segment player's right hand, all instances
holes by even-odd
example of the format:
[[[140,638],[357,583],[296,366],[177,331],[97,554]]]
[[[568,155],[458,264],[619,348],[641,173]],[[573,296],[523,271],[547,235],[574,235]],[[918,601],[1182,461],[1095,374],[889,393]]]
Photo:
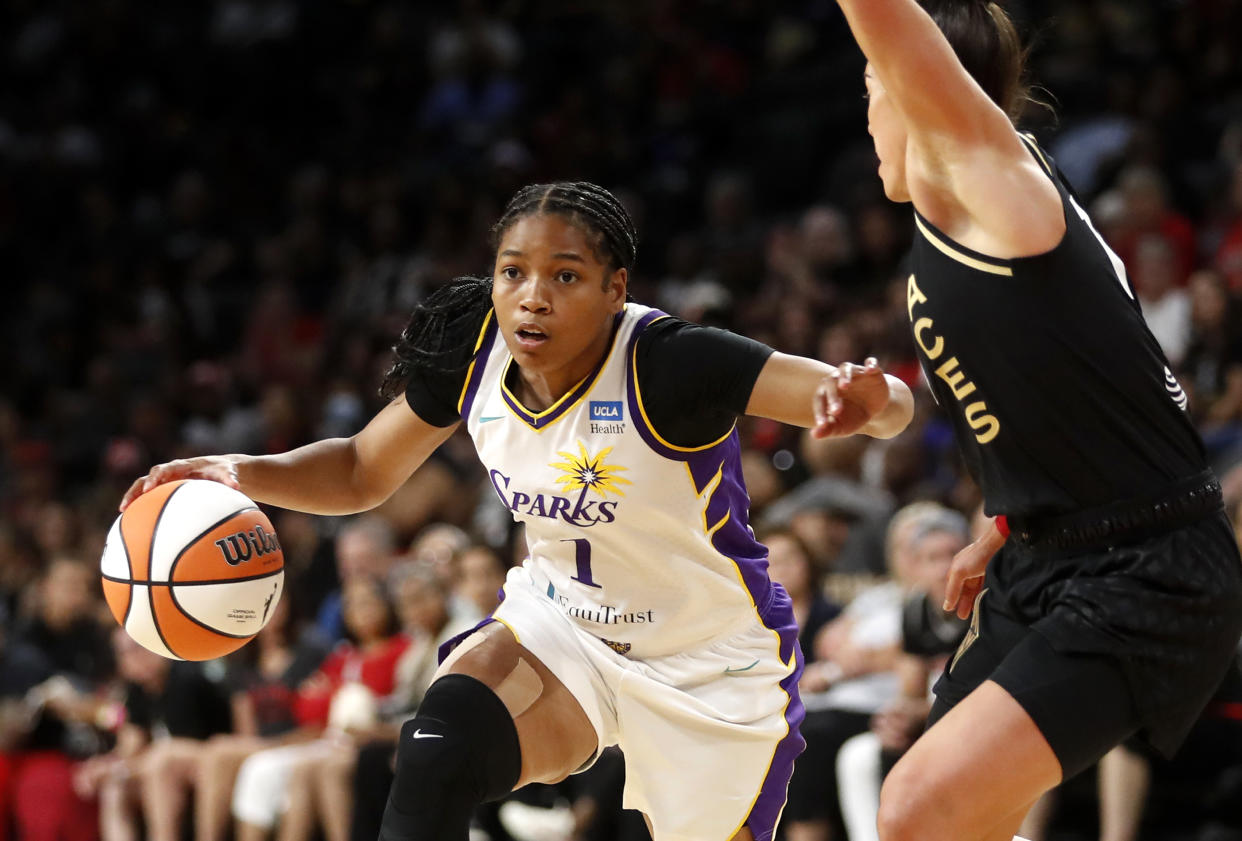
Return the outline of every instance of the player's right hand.
[[[205,479],[219,482],[240,491],[236,457],[221,455],[180,459],[157,465],[150,470],[147,474],[136,479],[124,495],[118,509],[123,512],[137,497],[161,484],[181,479]]]

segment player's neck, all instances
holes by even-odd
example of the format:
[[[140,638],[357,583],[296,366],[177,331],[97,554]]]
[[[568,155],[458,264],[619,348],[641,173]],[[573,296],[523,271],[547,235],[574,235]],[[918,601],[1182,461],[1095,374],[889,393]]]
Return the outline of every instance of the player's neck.
[[[526,370],[517,366],[515,389],[516,395],[525,408],[534,412],[541,412],[552,406],[574,387],[586,374],[578,376],[568,375],[561,371],[546,373]]]
[[[591,344],[566,365],[545,369],[535,369],[514,364],[514,381],[508,384],[525,408],[536,413],[544,411],[552,406],[600,367],[611,346],[615,328],[614,323],[606,331],[602,331]]]

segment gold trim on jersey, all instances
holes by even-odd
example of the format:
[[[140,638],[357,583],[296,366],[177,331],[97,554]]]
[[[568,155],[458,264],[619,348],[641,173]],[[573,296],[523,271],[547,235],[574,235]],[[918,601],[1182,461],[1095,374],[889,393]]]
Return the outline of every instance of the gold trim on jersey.
[[[704,534],[710,538],[713,529],[709,528],[707,521],[707,512],[713,498],[721,483],[722,479],[724,461],[722,460],[716,472],[700,490],[690,469],[689,462],[682,462],[690,479],[691,487],[703,502],[701,513],[702,526]]]
[[[620,320],[613,326],[608,350],[596,368],[580,380],[548,408],[537,413],[529,410],[507,386],[508,373],[515,362],[511,354],[500,372],[500,387],[503,393],[508,399],[503,401],[512,415],[518,418],[530,429],[539,432],[549,428],[567,415],[590,394],[608,365],[617,345],[617,337],[620,332]],[[537,425],[537,422],[556,412],[556,416],[543,425]],[[572,402],[562,406],[563,403],[575,394],[580,388],[584,389]],[[533,419],[534,424],[514,407],[519,407]]]
[[[503,626],[508,629],[520,646],[522,644],[520,636],[514,627],[506,620],[494,615],[491,618]]]
[[[768,775],[771,771],[777,751],[790,734],[790,724],[788,718],[788,711],[793,699],[792,693],[782,687],[787,697],[785,705],[782,710],[782,718],[785,726],[785,730],[781,737],[773,744],[772,754],[767,765],[767,769],[761,779],[757,790],[741,821],[730,835],[730,839],[735,837],[745,826],[768,780]],[[773,825],[779,827],[785,809],[788,804],[787,795],[777,813]],[[796,655],[791,655],[790,663],[784,664],[790,668],[792,663],[796,661]],[[778,633],[772,630],[777,635],[778,647],[778,660],[780,659],[779,652],[780,641]]]
[[[762,793],[778,751],[790,734],[790,723],[788,717],[789,707],[793,700],[793,694],[782,686],[782,690],[786,695],[786,702],[782,710],[782,718],[785,728],[784,732],[773,744],[772,753],[767,764],[767,769],[761,779],[755,794],[742,819],[728,838],[734,838],[745,825]],[[774,628],[766,628],[775,639],[777,660],[787,669],[787,676],[796,668],[798,645],[796,638],[788,660],[783,660],[780,655],[782,642],[779,631]],[[739,565],[734,561],[733,565],[744,592],[747,593],[761,626],[767,627],[759,613],[759,609],[742,577]],[[788,804],[787,796],[776,815],[774,826],[779,826],[784,810]]]
[[[479,332],[472,354],[472,360],[467,370],[465,379],[462,386],[457,403],[457,412],[460,416],[464,403],[464,399],[469,388],[477,361],[477,355],[482,345],[492,318],[494,314],[494,309],[489,309]]]
[[[927,241],[947,256],[973,269],[1001,276],[1013,277],[1013,268],[990,263],[963,253],[942,239],[925,225],[920,217],[916,214],[914,218],[917,227]]]
[[[676,452],[690,453],[703,452],[719,445],[727,440],[733,433],[736,426],[736,421],[727,432],[715,441],[707,444],[695,447],[684,447],[673,444],[664,439],[651,422],[645,410],[637,369],[637,341],[635,341],[630,363],[633,370],[633,379],[635,397],[644,425],[658,442],[665,447]],[[669,316],[663,315],[652,320],[647,326],[648,327]]]
[[[1019,138],[1025,142],[1028,147],[1035,155],[1047,173],[1050,177],[1054,177],[1054,172],[1050,162],[1040,148],[1033,135],[1026,132],[1019,133]]]
[[[985,588],[976,595],[972,608],[970,623],[967,631],[947,668],[950,674],[960,659],[977,640],[980,636],[980,615],[982,598],[989,590]]]

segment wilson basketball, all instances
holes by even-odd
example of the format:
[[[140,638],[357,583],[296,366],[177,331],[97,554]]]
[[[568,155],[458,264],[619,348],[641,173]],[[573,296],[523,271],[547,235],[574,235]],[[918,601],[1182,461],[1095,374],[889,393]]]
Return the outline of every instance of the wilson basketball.
[[[223,484],[205,480],[182,480],[163,484],[135,499],[111,526],[101,560],[102,585],[111,613],[137,643],[167,658],[183,660],[208,660],[233,652],[255,636],[271,616],[283,590],[283,552],[269,519],[248,496]]]

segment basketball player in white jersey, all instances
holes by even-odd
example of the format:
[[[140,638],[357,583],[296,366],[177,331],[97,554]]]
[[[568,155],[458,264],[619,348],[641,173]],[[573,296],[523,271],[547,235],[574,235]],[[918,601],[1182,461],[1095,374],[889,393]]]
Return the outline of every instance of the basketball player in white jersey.
[[[322,514],[347,514],[371,508],[385,499],[464,422],[501,502],[525,525],[530,557],[509,574],[495,614],[446,653],[437,679],[400,737],[397,772],[383,820],[384,841],[465,841],[473,806],[530,782],[551,782],[589,766],[602,747],[619,743],[627,760],[626,806],[643,811],[657,841],[771,839],[800,748],[797,631],[788,597],[767,575],[766,551],[750,530],[734,420],[744,412],[810,428],[818,435],[896,435],[911,419],[913,398],[905,384],[880,372],[875,360],[838,367],[785,355],[725,331],[696,327],[626,300],[627,279],[636,255],[636,236],[626,211],[609,192],[586,182],[528,186],[516,195],[493,230],[496,258],[491,279],[459,278],[420,306],[407,326],[384,389],[393,401],[353,438],[318,442],[279,456],[210,456],[157,466],[132,486],[122,505],[158,483],[185,477],[216,478],[268,504]]]

